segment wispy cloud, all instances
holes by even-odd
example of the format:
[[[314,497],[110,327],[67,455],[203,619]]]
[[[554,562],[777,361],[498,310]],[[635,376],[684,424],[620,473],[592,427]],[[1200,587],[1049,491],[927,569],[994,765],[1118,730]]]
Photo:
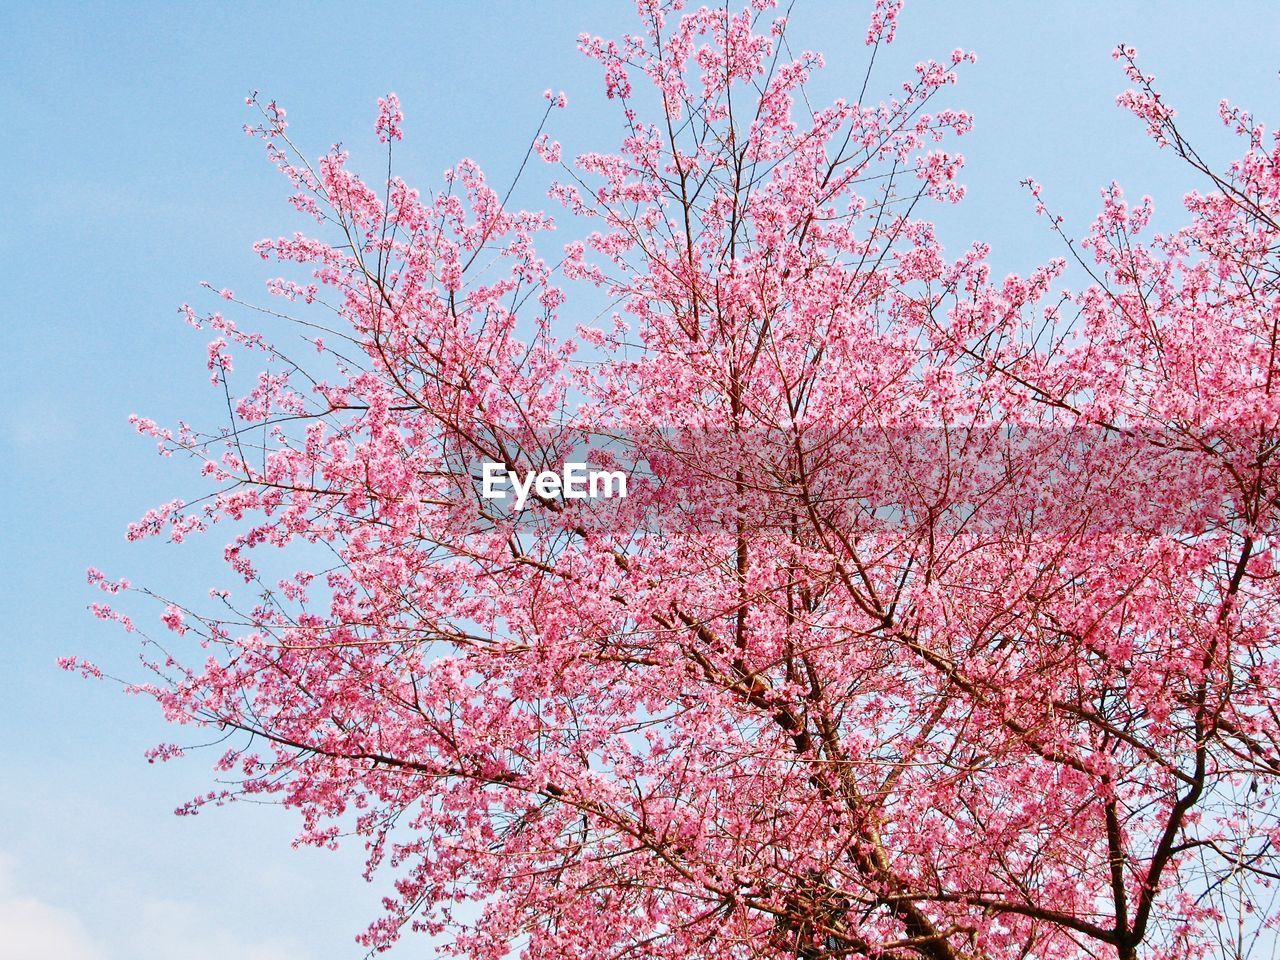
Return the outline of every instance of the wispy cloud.
[[[249,960],[304,960],[305,953],[290,940],[269,934],[246,938],[243,932],[198,903],[143,897],[121,912],[109,930],[91,928],[72,911],[23,893],[14,859],[0,851],[0,960],[169,960],[177,954],[188,960],[225,960],[226,956]]]
[[[0,960],[106,960],[105,954],[95,946],[78,918],[72,912],[22,894],[16,888],[12,859],[0,853]]]

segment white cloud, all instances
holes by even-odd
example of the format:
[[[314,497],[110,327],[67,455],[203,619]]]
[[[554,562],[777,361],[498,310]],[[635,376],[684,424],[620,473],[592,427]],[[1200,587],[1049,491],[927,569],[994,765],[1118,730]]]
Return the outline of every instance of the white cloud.
[[[300,960],[304,955],[295,943],[273,936],[245,940],[243,931],[212,917],[198,905],[187,901],[143,897],[126,905],[109,930],[90,930],[74,912],[19,892],[12,858],[0,851],[0,960],[172,960],[177,945],[184,960],[225,960],[226,956],[247,960]]]
[[[228,956],[243,960],[301,960],[303,955],[295,946],[282,939],[272,937],[245,943],[242,931],[220,923],[190,902],[152,899],[139,904],[137,912],[131,919],[130,928],[121,938],[130,948],[120,953],[136,960],[170,960],[174,955],[174,945],[181,945],[182,960],[225,960]],[[0,960],[7,960],[1,953]]]
[[[30,897],[20,896],[13,890],[12,860],[0,853],[0,960],[103,960],[103,955],[94,945],[77,917],[71,912]]]

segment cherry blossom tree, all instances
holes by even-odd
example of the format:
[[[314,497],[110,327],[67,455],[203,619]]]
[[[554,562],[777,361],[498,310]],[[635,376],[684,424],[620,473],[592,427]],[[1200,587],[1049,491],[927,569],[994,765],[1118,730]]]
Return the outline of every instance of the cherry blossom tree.
[[[571,159],[541,130],[525,159],[552,178],[550,213],[519,210],[468,160],[419,193],[389,163],[405,123],[396,97],[382,99],[375,131],[389,158],[385,174],[362,180],[340,149],[309,162],[292,142],[282,107],[256,100],[258,136],[313,229],[256,246],[294,273],[270,285],[318,351],[308,363],[222,314],[183,309],[190,324],[214,331],[208,366],[232,421],[213,435],[136,420],[166,453],[197,457],[212,493],[151,511],[129,533],[181,540],[219,524],[232,532],[225,559],[246,590],[215,589],[210,604],[162,599],[168,640],[149,639],[150,693],[172,721],[227,732],[223,785],[181,811],[242,796],[276,799],[300,813],[302,843],[362,842],[395,891],[361,941],[382,950],[411,928],[446,937],[457,954],[479,958],[1035,958],[1236,956],[1270,923],[1280,753],[1275,556],[1280,436],[1280,149],[1246,112],[1222,107],[1242,157],[1218,174],[1187,143],[1129,47],[1117,52],[1134,86],[1120,101],[1206,178],[1180,230],[1154,235],[1150,201],[1130,205],[1114,185],[1093,228],[1076,244],[1030,182],[1040,212],[1064,240],[1062,260],[995,282],[981,243],[949,259],[924,211],[963,198],[954,144],[972,118],[938,102],[972,54],[925,62],[888,100],[869,93],[817,107],[805,90],[822,57],[790,49],[785,20],[768,0],[734,11],[639,0],[635,35],[579,39],[621,115],[621,146]],[[570,500],[535,491],[523,506],[481,495],[483,463],[522,473],[580,460],[627,475],[627,497]],[[877,0],[867,36],[868,63],[893,36],[901,2]],[[90,578],[110,594],[134,589],[94,571]],[[241,385],[231,354],[262,371]],[[136,628],[121,607],[94,610]]]

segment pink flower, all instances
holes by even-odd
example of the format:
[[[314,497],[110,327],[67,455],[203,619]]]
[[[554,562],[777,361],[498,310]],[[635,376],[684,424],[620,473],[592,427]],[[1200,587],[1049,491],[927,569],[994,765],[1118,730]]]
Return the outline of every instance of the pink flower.
[[[393,140],[402,140],[403,136],[400,125],[404,118],[397,95],[393,93],[378,99],[379,113],[375,129],[380,142],[387,143]]]

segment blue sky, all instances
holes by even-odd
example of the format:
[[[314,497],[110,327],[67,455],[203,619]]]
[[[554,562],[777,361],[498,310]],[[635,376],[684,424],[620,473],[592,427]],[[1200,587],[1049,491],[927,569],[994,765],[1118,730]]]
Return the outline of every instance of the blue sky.
[[[142,752],[156,741],[178,739],[149,703],[56,670],[56,657],[76,653],[136,677],[135,648],[130,638],[88,616],[87,565],[193,598],[221,581],[218,535],[177,546],[124,544],[123,527],[151,506],[200,489],[184,466],[160,459],[126,424],[129,413],[216,426],[225,412],[207,385],[202,339],[177,319],[180,302],[203,304],[200,280],[254,294],[271,271],[249,251],[253,240],[299,229],[281,180],[239,128],[249,118],[243,99],[254,88],[286,105],[297,136],[314,152],[342,139],[357,158],[374,156],[372,130],[378,95],[398,91],[408,117],[398,172],[425,187],[460,156],[473,156],[499,181],[510,177],[542,112],[544,88],[565,89],[571,104],[552,131],[570,153],[612,146],[618,115],[604,106],[595,68],[574,51],[578,31],[612,35],[630,20],[628,2],[348,4],[0,3],[0,116],[5,134],[0,225],[2,353],[0,575],[0,763],[0,960],[149,960],[182,956],[341,960],[362,955],[351,938],[377,910],[377,891],[359,879],[359,851],[293,851],[293,815],[247,804],[180,819],[171,810],[210,784],[211,751],[168,765],[147,765]],[[878,66],[875,94],[890,94],[914,62],[962,47],[979,53],[952,98],[977,115],[977,130],[963,141],[970,195],[960,210],[946,212],[944,238],[990,240],[998,273],[1024,269],[1061,252],[1016,182],[1032,175],[1078,231],[1093,216],[1099,188],[1115,177],[1134,195],[1150,192],[1168,215],[1193,182],[1172,156],[1148,145],[1139,124],[1112,105],[1125,80],[1109,54],[1118,41],[1134,44],[1207,157],[1224,161],[1233,149],[1216,121],[1222,96],[1265,113],[1280,84],[1280,4],[1234,0],[1229,6],[1197,2],[908,2],[898,40]],[[830,65],[816,85],[822,96],[855,95],[865,62],[865,3],[798,0],[791,43],[824,51]],[[412,940],[392,956],[430,955],[428,943]]]

